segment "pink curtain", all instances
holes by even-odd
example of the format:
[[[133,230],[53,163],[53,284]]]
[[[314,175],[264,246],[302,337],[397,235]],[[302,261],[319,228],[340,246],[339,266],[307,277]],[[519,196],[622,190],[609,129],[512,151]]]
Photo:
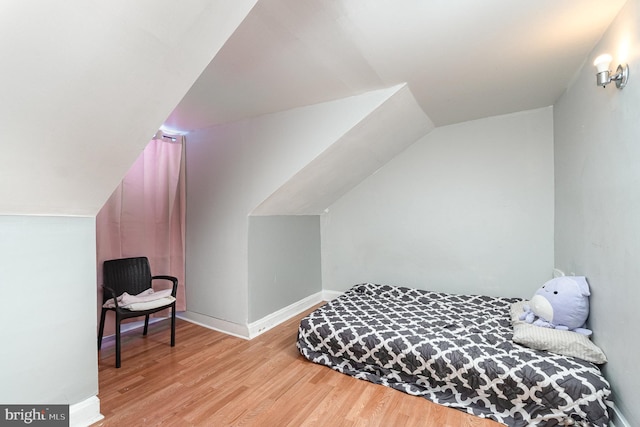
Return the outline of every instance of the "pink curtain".
[[[144,256],[148,256],[153,275],[172,275],[177,277],[179,281],[176,306],[178,311],[185,310],[185,244],[185,199],[184,136],[176,136],[174,141],[170,138],[160,136],[151,141],[133,165],[121,183],[97,215],[96,221],[98,305],[98,315],[102,304],[102,265],[105,260],[117,258]],[[105,326],[105,337],[113,332],[113,319],[108,317]]]

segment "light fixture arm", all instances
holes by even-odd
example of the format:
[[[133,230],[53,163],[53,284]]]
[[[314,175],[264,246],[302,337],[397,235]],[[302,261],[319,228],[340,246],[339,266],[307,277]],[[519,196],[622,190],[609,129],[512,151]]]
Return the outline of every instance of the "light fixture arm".
[[[608,70],[601,71],[596,74],[597,78],[597,85],[604,87],[612,81],[614,81],[617,88],[621,89],[625,87],[628,81],[629,75],[629,69],[627,64],[622,65],[618,65],[617,69],[615,74],[611,75],[611,72]]]

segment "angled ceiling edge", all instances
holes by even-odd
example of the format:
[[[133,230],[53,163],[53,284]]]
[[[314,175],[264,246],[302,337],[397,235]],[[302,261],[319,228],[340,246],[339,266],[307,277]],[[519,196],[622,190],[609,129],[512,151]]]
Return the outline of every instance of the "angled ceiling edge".
[[[6,143],[0,161],[0,214],[80,216],[92,216],[96,214],[162,123],[254,6],[257,0],[195,2],[177,3],[169,0],[151,2],[89,2],[85,5],[78,2],[44,3],[35,7],[29,2],[12,2],[4,30],[8,37],[0,41],[0,55],[14,59],[3,64],[3,79],[10,83],[3,92],[3,102],[0,106],[0,123]]]
[[[431,131],[434,127],[433,123],[420,108],[407,85],[398,85],[396,90],[383,102],[299,171],[254,209],[251,215],[318,215],[369,176],[413,143]]]

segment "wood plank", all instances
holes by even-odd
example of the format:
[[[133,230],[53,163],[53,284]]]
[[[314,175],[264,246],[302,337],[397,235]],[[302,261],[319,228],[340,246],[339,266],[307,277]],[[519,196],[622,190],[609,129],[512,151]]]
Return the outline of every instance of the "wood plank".
[[[497,427],[501,424],[432,403],[423,398],[408,395],[393,389],[356,379],[308,361],[299,354],[295,346],[298,324],[304,313],[249,341],[227,335],[181,320],[176,321],[176,347],[169,346],[169,320],[151,324],[146,338],[137,330],[123,334],[122,367],[115,370],[114,343],[105,343],[99,355],[99,396],[104,419],[93,427],[105,427],[129,425],[198,426],[413,426]]]

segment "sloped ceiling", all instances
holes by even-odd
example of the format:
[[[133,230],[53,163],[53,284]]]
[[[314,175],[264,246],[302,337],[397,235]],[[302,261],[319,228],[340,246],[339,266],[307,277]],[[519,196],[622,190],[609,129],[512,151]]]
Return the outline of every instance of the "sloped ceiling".
[[[319,215],[334,202],[353,188],[418,139],[433,129],[433,124],[417,104],[407,86],[403,84],[393,88],[388,98],[379,106],[303,168],[294,176],[289,179],[257,207],[252,211],[251,215]]]
[[[2,134],[2,153],[0,157],[0,214],[77,215],[95,215],[156,131],[253,6],[256,0],[196,0],[185,2],[166,0],[67,0],[59,2],[10,0],[0,2],[0,46],[2,86],[0,93],[0,127]]]
[[[437,126],[498,114],[550,105],[557,99],[624,2],[619,0],[527,0],[452,0],[448,1],[388,0],[199,0],[176,2],[169,0],[67,0],[63,2],[34,2],[11,0],[0,3],[0,53],[3,57],[0,120],[4,148],[0,161],[0,214],[95,215],[159,126],[186,131],[354,95],[406,83],[421,109]]]
[[[442,0],[430,1],[408,0],[260,0],[166,121],[166,127],[185,131],[353,95],[406,82],[422,110],[438,126],[484,117],[552,105],[561,94],[623,4],[625,0],[482,0]]]

